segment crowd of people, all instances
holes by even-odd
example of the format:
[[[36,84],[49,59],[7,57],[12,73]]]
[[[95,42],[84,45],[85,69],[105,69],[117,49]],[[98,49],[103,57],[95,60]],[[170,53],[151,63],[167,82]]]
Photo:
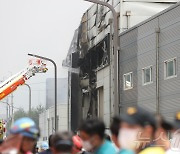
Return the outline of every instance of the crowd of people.
[[[40,131],[33,120],[29,118],[22,118],[16,121],[12,127],[9,131],[8,137],[1,143],[0,148],[0,154],[30,154],[34,153],[41,154],[180,154],[180,112],[176,113],[174,121],[169,122],[159,115],[154,115],[151,113],[140,107],[129,107],[126,111],[119,116],[113,118],[109,129],[105,126],[104,122],[98,119],[88,119],[83,121],[79,127],[76,133],[73,133],[68,131],[56,132],[49,136],[48,144],[44,143],[39,147],[37,147],[37,142],[40,135]]]

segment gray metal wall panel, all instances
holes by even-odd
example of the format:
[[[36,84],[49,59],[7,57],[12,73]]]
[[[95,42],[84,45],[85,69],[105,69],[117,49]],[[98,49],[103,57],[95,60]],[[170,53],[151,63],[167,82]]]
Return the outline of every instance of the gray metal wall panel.
[[[137,65],[138,67],[137,60],[137,50],[138,52],[137,43],[137,28],[126,35],[123,35],[121,38],[121,42],[120,63],[120,94],[120,99],[123,112],[127,107],[137,105],[137,98],[138,94],[137,87]],[[123,83],[123,75],[130,72],[133,72],[133,88],[129,90],[124,90]]]
[[[164,46],[160,48],[160,58],[159,63],[160,79],[160,83],[163,84],[164,80],[164,61],[175,57],[177,58],[177,76],[179,79],[179,75],[180,75],[178,70],[180,66],[179,64],[180,64],[178,61],[180,56],[180,51],[179,53],[180,47],[180,41],[175,42],[177,43],[172,43],[167,46]]]
[[[125,33],[125,34],[121,36],[121,41],[120,39],[121,44],[120,44],[122,49],[124,47],[125,47],[133,43],[133,42],[137,42],[137,33],[138,33],[137,29],[133,30],[128,33]]]
[[[143,39],[148,36],[154,33],[155,32],[155,28],[158,28],[158,18],[156,18],[144,24],[139,27],[138,28],[138,40],[141,39]]]
[[[160,55],[159,64],[160,76],[159,80],[160,86],[160,110],[163,115],[171,120],[172,120],[174,116],[176,111],[180,109],[180,81],[180,75],[178,69],[179,71],[180,65],[179,63],[180,51],[180,7],[177,7],[160,16],[159,17],[159,25],[161,29],[160,34],[160,52],[159,57]],[[164,61],[176,57],[177,57],[177,77],[170,79],[165,79],[164,76]]]
[[[158,19],[154,19],[146,23],[139,27],[138,28],[138,105],[143,107],[152,112],[155,112],[156,110],[156,79],[155,81],[156,69],[155,65],[156,63],[156,36],[155,29],[158,28]],[[152,83],[147,85],[143,85],[142,70],[144,68],[150,66],[152,66]]]
[[[180,16],[180,6],[177,6],[177,7],[171,10],[170,10],[167,12],[159,16],[159,24],[160,26],[163,25],[163,27],[169,26],[169,24],[173,23],[176,19],[180,17],[179,14]]]
[[[175,91],[177,92],[172,94],[171,94],[163,96],[162,98],[161,96],[161,112],[168,112],[166,113],[173,112],[179,110],[180,98],[179,96],[180,92]]]
[[[156,56],[155,58],[156,51],[155,50],[151,50],[151,51],[144,53],[140,55],[138,55],[138,72],[139,70],[142,75],[142,69],[149,66],[155,66],[156,62]]]
[[[171,43],[175,42],[175,41],[180,39],[180,18],[179,17],[177,22],[175,23],[177,24],[173,24],[168,27],[167,27],[163,29],[161,29],[160,37],[160,47],[166,46]],[[161,24],[160,27],[161,28]]]
[[[147,110],[148,111],[152,112],[153,113],[157,112],[156,111],[156,100],[153,96],[152,98],[139,101],[138,100],[138,105]]]
[[[133,58],[137,57],[137,52],[134,52],[135,48],[136,50],[137,48],[136,42],[132,42],[134,43],[130,44],[127,46],[123,48],[121,48],[121,52],[120,61],[122,63],[127,61],[128,62],[132,60]]]
[[[160,100],[160,112],[167,118],[172,120],[174,115],[176,111],[180,109],[180,74],[178,69],[180,68],[179,57],[180,59],[180,8],[178,7],[158,17],[140,26],[133,30],[123,34],[121,37],[121,50],[120,65],[121,83],[123,83],[122,75],[129,72],[133,72],[133,82],[134,86],[133,89],[125,91],[122,89],[124,84],[121,84],[121,104],[123,108],[122,111],[124,111],[128,106],[135,105],[137,101],[139,105],[145,108],[150,111],[155,112],[156,110],[156,36],[155,29],[160,27],[160,37],[159,41],[160,45],[159,52],[159,70]],[[177,56],[177,77],[171,79],[165,80],[164,77],[164,61]],[[152,66],[152,77],[153,83],[144,86],[142,82],[142,68],[146,67],[148,66]]]
[[[142,38],[144,39],[139,39],[138,42],[138,55],[141,55],[155,49],[156,47],[156,34],[154,33],[150,35],[147,35],[149,36]]]

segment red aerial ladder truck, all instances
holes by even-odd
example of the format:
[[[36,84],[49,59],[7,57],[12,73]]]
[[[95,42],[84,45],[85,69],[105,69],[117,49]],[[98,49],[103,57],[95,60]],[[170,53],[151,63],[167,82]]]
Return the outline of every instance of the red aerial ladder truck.
[[[25,69],[14,75],[9,78],[1,83],[0,84],[0,100],[1,100],[10,94],[17,89],[18,86],[22,85],[29,79],[37,73],[43,73],[47,72],[48,68],[47,70],[46,63],[41,59],[31,59],[29,62],[29,66]]]

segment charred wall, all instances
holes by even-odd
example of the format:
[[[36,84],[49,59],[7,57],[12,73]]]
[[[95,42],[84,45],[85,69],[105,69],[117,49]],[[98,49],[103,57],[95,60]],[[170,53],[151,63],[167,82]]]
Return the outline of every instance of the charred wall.
[[[76,73],[71,73],[71,92],[72,90],[71,97],[71,129],[72,131],[76,131],[82,118],[81,118],[82,116],[82,112],[80,111],[82,111],[81,90],[79,84],[79,75]]]
[[[82,109],[85,110],[81,112],[83,112],[83,118],[90,118],[97,117],[98,112],[97,107],[97,88],[96,84],[97,80],[97,70],[102,69],[107,66],[109,65],[110,59],[110,38],[108,34],[98,45],[88,51],[89,52],[85,51],[84,57],[79,59],[80,75],[79,74],[80,80],[80,87],[82,94]]]

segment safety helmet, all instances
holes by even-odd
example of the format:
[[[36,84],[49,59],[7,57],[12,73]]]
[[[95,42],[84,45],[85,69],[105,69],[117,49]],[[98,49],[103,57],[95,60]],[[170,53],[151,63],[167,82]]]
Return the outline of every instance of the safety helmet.
[[[72,137],[73,143],[77,150],[78,149],[80,152],[82,148],[82,142],[81,138],[77,135],[76,135]]]
[[[40,137],[39,130],[36,125],[34,121],[31,119],[27,117],[23,117],[25,118],[21,118],[15,121],[15,122],[10,130],[10,134],[22,134],[20,135],[24,136],[34,139],[38,139],[39,135]]]
[[[41,147],[41,149],[45,150],[49,149],[49,146],[47,142],[42,142]]]

